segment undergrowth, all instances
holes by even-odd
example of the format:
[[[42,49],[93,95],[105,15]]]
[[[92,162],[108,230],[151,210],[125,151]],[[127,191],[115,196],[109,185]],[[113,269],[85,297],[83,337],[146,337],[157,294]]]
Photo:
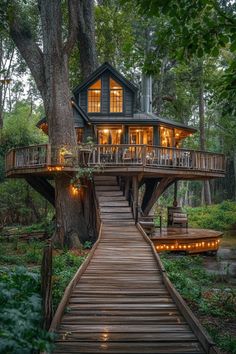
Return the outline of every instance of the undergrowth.
[[[203,267],[202,264],[203,259],[199,256],[179,256],[177,257],[166,254],[160,254],[161,258],[170,279],[182,296],[196,313],[213,338],[220,349],[232,354],[236,354],[236,337],[231,328],[231,324],[234,323],[236,316],[236,289],[223,282],[216,275],[208,274]]]

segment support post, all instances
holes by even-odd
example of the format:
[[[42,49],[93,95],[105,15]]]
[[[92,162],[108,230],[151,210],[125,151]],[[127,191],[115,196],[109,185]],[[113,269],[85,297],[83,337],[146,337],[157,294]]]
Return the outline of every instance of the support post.
[[[44,330],[48,330],[50,326],[52,319],[52,250],[51,239],[46,245],[44,249],[43,257],[41,267],[41,291],[43,306],[42,305],[43,316],[43,320],[42,327]]]
[[[126,199],[128,200],[129,196],[130,181],[130,179],[131,178],[127,177],[125,179],[125,189],[124,194]]]
[[[138,221],[138,179],[137,175],[132,177],[132,182],[133,198],[133,213],[135,221],[136,224]]]
[[[177,195],[178,188],[178,184],[177,179],[174,183],[174,194],[173,207],[177,207],[178,206]]]

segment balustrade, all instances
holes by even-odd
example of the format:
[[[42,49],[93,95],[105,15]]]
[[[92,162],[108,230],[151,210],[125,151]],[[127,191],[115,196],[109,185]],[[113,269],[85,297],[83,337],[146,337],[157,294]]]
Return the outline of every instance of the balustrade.
[[[39,145],[13,149],[9,151],[6,157],[6,171],[14,170],[25,168],[34,168],[46,166],[58,166],[76,168],[85,163],[91,166],[96,166],[100,165],[104,168],[114,166],[124,166],[129,165],[142,166],[152,168],[179,169],[202,171],[225,172],[225,155],[187,149],[182,149],[162,147],[147,145],[94,145],[91,150],[84,149],[81,145],[67,151],[62,148],[53,148],[48,144],[43,145]]]

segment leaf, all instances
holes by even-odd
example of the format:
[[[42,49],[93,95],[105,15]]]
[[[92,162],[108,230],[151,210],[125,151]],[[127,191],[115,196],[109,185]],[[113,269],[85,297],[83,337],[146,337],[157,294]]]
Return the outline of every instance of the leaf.
[[[230,46],[231,53],[232,51],[233,53],[236,49],[236,40],[232,42]]]
[[[217,57],[219,54],[219,49],[216,45],[212,50],[211,52],[212,56]]]

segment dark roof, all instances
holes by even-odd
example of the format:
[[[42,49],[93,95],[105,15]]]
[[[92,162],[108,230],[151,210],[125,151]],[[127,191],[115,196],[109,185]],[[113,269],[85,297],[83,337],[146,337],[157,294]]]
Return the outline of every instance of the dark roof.
[[[75,109],[84,120],[89,124],[90,124],[90,118],[88,116],[80,106],[76,104],[76,103],[72,97],[71,102],[72,100],[72,105],[73,105]]]
[[[146,125],[150,124],[155,125],[159,125],[160,123],[164,125],[184,129],[194,133],[198,130],[193,127],[184,125],[184,124],[179,122],[164,118],[159,117],[152,113],[145,113],[141,112],[139,113],[135,113],[132,117],[122,116],[90,116],[90,122],[96,124],[100,123],[101,124],[110,123],[117,124],[115,123],[126,124],[136,124],[140,123]]]
[[[111,72],[116,78],[131,89],[132,91],[136,92],[138,89],[134,84],[129,81],[112,66],[107,62],[106,62],[103,64],[96,70],[81,84],[77,86],[73,89],[73,92],[75,95],[81,90],[85,87],[89,85],[94,81],[102,74],[107,70]]]
[[[43,117],[37,122],[36,127],[39,128],[40,128],[41,124],[47,123],[47,121],[46,117]]]

